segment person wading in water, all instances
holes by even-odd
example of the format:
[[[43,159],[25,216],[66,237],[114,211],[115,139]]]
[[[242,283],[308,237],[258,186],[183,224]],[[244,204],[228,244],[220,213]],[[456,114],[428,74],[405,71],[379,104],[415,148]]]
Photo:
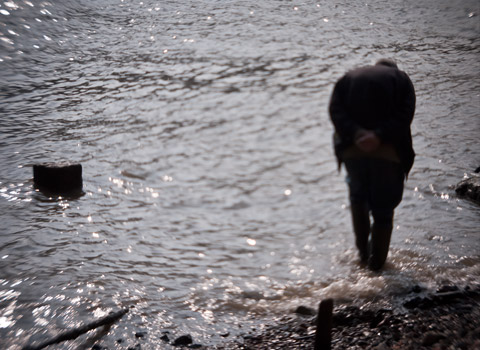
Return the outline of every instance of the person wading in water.
[[[353,228],[360,257],[362,263],[367,263],[370,269],[377,270],[382,268],[387,258],[393,226],[394,210],[402,200],[404,182],[413,164],[415,154],[413,149],[410,125],[414,117],[416,100],[414,87],[408,75],[399,69],[394,61],[387,59],[381,59],[375,65],[358,68],[348,72],[335,83],[329,106],[330,117],[335,129],[334,140],[335,153],[340,167],[343,162],[346,168]],[[370,213],[374,224],[370,227]]]

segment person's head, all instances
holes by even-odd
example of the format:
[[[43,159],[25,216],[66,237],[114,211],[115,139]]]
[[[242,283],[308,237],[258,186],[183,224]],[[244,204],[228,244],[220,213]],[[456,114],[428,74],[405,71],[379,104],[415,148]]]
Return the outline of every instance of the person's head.
[[[385,58],[381,58],[383,59],[379,59],[376,63],[376,65],[382,65],[387,66],[389,67],[398,69],[398,67],[395,61],[391,59]]]

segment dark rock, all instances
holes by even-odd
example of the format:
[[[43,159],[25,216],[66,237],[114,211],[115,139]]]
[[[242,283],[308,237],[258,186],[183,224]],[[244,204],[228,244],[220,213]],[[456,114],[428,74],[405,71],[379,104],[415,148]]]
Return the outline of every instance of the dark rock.
[[[355,306],[348,306],[342,309],[336,311],[338,312],[334,312],[332,317],[333,325],[334,326],[350,326],[354,324],[359,319],[355,316],[361,314],[361,313],[359,308]]]
[[[384,313],[380,312],[377,312],[374,317],[370,320],[370,328],[376,328],[385,318],[385,317]]]
[[[427,297],[423,298],[419,297],[414,297],[416,298],[411,299],[403,304],[403,306],[409,309],[418,308],[423,309],[427,309],[433,307],[435,304],[432,299],[431,299]]]
[[[120,338],[119,340],[118,338],[116,342],[120,344],[121,342],[122,344],[124,340]]]
[[[105,348],[97,344],[95,344],[94,346],[93,344],[92,350],[104,350]]]
[[[443,293],[450,292],[459,291],[459,288],[455,285],[445,285],[441,287],[437,290],[437,293]]]
[[[34,185],[43,192],[51,194],[76,195],[81,193],[83,185],[82,174],[82,168],[81,164],[59,163],[45,163],[41,164],[33,165]]]
[[[199,349],[203,348],[203,345],[201,344],[191,344],[193,345],[189,345],[188,348],[191,349]]]
[[[136,345],[132,347],[128,347],[128,349],[126,350],[141,350],[141,346],[140,344],[136,344]]]
[[[422,340],[422,345],[425,346],[430,346],[436,343],[445,338],[446,337],[442,334],[435,332],[429,332],[425,334]]]
[[[474,172],[476,173],[480,173],[480,167],[476,168]]]
[[[392,348],[388,346],[386,342],[382,342],[384,343],[381,343],[374,347],[373,350],[389,350]]]
[[[305,323],[302,323],[298,325],[295,330],[298,334],[299,333],[308,329],[309,325]]]
[[[403,303],[403,306],[409,309],[417,308],[422,303],[423,299],[424,298],[419,297],[415,297]]]
[[[477,327],[472,333],[475,338],[480,339],[480,327]]]
[[[258,336],[254,335],[245,335],[244,334],[243,339],[248,340],[255,340],[259,338]]]
[[[170,340],[167,334],[163,334],[160,338],[161,340],[165,342],[169,342]]]
[[[401,339],[402,335],[398,330],[393,330],[392,334],[393,338],[395,341],[399,341]]]
[[[480,177],[478,176],[471,176],[473,177],[460,181],[462,182],[458,183],[455,189],[456,193],[460,196],[463,196],[468,198],[478,203],[480,203]]]
[[[358,340],[356,344],[363,348],[365,348],[369,343],[367,341],[363,340]]]
[[[316,311],[314,309],[304,306],[299,306],[295,311],[295,313],[300,315],[307,316],[312,316],[316,315]]]
[[[193,343],[193,339],[192,339],[191,335],[187,334],[188,335],[183,335],[175,339],[173,343],[174,346],[179,346],[188,345]]]
[[[418,285],[416,285],[412,288],[411,292],[415,293],[419,294],[418,293],[422,292],[422,288]]]
[[[135,335],[136,338],[144,338],[146,336],[146,332],[142,331],[138,332],[136,332]]]
[[[228,332],[220,334],[221,337],[225,337],[224,338],[229,336],[230,334],[231,333]]]

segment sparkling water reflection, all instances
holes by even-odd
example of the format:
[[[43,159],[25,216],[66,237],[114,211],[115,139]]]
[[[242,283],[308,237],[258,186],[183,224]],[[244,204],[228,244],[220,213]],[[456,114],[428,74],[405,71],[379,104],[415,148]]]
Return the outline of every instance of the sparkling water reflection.
[[[452,186],[479,165],[479,6],[477,1],[377,1],[373,3],[250,1],[99,1],[55,2],[14,0],[0,3],[0,164],[0,335],[7,349],[15,349],[125,306],[136,306],[105,337],[106,345],[114,348],[116,339],[125,338],[127,348],[136,330],[146,329],[148,336],[141,348],[154,349],[163,331],[192,334],[197,342],[205,344],[221,341],[226,330],[233,336],[247,327],[282,314],[301,304],[313,306],[323,297],[360,302],[399,293],[414,284],[433,285],[444,280],[465,284],[479,282],[478,207],[455,196]],[[417,88],[418,108],[413,127],[414,143],[418,154],[398,215],[387,268],[380,276],[357,267],[343,177],[337,173],[331,145],[331,128],[326,109],[333,82],[350,67],[371,62],[382,56],[397,57],[400,67],[408,72]],[[31,164],[65,159],[83,163],[86,194],[79,198],[49,198],[32,188]],[[60,349],[76,349],[85,339],[63,344]]]

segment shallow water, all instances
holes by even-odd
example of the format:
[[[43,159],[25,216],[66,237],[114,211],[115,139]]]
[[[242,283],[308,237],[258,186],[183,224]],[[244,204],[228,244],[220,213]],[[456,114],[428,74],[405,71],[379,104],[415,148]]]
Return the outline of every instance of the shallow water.
[[[480,6],[478,1],[377,1],[369,3],[290,1],[93,1],[12,1],[0,2],[0,218],[0,335],[7,349],[14,349],[126,306],[136,307],[109,332],[104,344],[112,346],[118,337],[132,343],[136,329],[149,332],[142,349],[154,349],[163,330],[175,335],[190,333],[198,343],[210,344],[225,340],[219,335],[228,331],[232,338],[252,324],[257,326],[302,304],[314,307],[322,297],[361,303],[407,291],[413,283],[431,288],[445,281],[462,284],[480,283],[479,206],[455,196],[453,186],[480,165],[480,150],[478,146],[480,98]],[[343,173],[338,175],[331,145],[332,130],[326,109],[333,84],[350,67],[372,63],[380,57],[395,57],[414,82],[417,93],[417,112],[412,128],[417,157],[396,216],[396,225],[386,270],[377,276],[358,267],[352,235]],[[85,195],[77,199],[49,198],[33,189],[31,164],[62,159],[83,163]],[[85,348],[85,337],[57,348],[70,349]]]

